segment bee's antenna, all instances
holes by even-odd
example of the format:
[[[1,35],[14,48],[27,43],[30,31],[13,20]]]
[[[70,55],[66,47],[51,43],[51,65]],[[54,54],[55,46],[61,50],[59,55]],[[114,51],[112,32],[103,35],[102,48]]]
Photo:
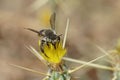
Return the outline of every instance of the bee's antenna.
[[[29,28],[23,28],[26,29],[39,34],[39,31]]]

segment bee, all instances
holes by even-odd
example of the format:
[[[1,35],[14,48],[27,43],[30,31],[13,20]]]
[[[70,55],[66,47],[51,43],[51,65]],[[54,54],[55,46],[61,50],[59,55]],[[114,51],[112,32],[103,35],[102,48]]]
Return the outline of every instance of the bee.
[[[26,29],[34,32],[38,34],[38,36],[42,37],[41,38],[41,42],[40,47],[41,52],[44,53],[44,47],[43,47],[46,43],[49,47],[49,43],[53,45],[56,50],[56,43],[59,43],[60,41],[60,36],[62,35],[57,35],[55,29],[55,23],[56,15],[57,14],[53,13],[50,18],[50,23],[51,29],[43,29],[39,31],[29,28],[26,28]]]

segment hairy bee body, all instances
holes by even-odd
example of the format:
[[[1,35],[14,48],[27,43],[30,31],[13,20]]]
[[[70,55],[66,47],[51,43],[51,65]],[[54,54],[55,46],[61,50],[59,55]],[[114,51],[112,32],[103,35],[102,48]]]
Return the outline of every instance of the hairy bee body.
[[[55,18],[56,14],[54,12],[51,16],[50,21],[51,29],[43,29],[39,31],[33,30],[35,29],[27,28],[27,29],[36,33],[39,35],[41,39],[40,40],[40,49],[42,53],[44,53],[45,56],[47,57],[47,56],[44,50],[45,50],[44,47],[45,46],[47,45],[49,47],[51,44],[54,48],[55,49],[56,49],[58,44],[59,44],[60,40],[60,36],[62,35],[57,35],[55,31]]]
[[[45,53],[44,52],[44,48],[43,50],[44,47],[43,46],[47,44],[49,47],[49,43],[53,45],[55,49],[56,47],[56,43],[59,43],[60,41],[60,35],[57,35],[55,31],[51,29],[43,29],[39,31],[37,31],[33,29],[27,28],[29,30],[35,32],[39,35],[41,39],[40,42],[41,42],[40,47],[41,52]]]
[[[60,36],[56,34],[56,32],[50,29],[44,29],[40,31],[39,35],[42,37],[41,40],[40,48],[43,53],[44,53],[44,47],[43,46],[47,44],[49,47],[49,43],[53,45],[56,50],[56,43],[59,43],[60,41]]]
[[[58,36],[54,30],[48,29],[45,29],[41,30],[39,35],[43,37],[42,41],[43,40],[47,42],[50,42],[54,44],[56,41],[60,41],[60,36]]]

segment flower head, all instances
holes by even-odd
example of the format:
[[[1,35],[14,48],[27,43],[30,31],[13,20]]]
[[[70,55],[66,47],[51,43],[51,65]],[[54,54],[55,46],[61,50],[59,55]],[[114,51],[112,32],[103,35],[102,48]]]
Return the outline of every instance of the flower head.
[[[65,54],[66,52],[66,48],[65,50],[62,46],[62,43],[60,42],[56,42],[56,44],[54,45],[51,43],[45,44],[43,45],[44,53],[41,52],[42,57],[48,62],[51,63],[60,63],[62,58]]]

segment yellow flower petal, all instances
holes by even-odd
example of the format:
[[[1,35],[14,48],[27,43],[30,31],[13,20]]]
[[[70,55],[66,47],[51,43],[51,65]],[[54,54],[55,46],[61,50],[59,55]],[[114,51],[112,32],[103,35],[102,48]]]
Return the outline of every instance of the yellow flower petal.
[[[50,42],[47,46],[47,44],[43,46],[44,48],[44,53],[41,53],[44,59],[51,63],[60,63],[62,58],[65,54],[66,53],[66,49],[64,49],[62,48],[62,44],[60,43],[56,43],[55,47],[56,45],[56,49]],[[49,46],[48,47],[48,45],[49,45]],[[45,55],[44,56],[44,54],[45,54]]]

